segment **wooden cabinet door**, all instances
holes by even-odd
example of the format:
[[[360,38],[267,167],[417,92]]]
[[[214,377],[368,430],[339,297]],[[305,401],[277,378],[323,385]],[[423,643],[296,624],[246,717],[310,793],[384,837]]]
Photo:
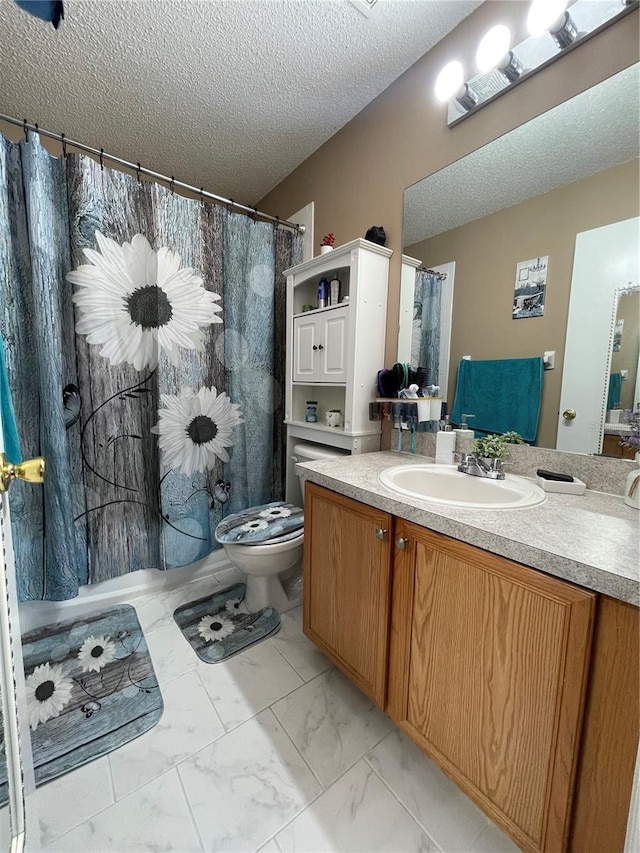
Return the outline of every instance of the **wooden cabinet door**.
[[[320,362],[318,380],[328,382],[347,382],[347,346],[348,308],[342,307],[323,314],[319,348]]]
[[[376,703],[384,708],[388,665],[392,516],[307,482],[305,496],[304,576],[304,632],[340,669]]]
[[[395,535],[407,541],[404,550],[395,550],[388,712],[401,727],[524,851],[562,851],[566,846],[589,662],[595,595],[544,574],[400,520]]]
[[[317,359],[319,332],[319,317],[305,318],[294,318],[293,329],[293,382],[308,382],[317,380],[319,363]]]

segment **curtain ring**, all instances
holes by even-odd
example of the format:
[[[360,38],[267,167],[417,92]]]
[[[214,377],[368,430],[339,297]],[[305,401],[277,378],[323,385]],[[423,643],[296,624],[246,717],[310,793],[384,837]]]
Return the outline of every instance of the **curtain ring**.
[[[27,142],[27,144],[29,140],[28,136],[29,132],[27,125],[27,118],[23,119],[23,130],[25,138],[25,142]]]
[[[138,184],[141,184],[141,165],[139,161],[137,164],[136,172],[136,176]]]
[[[35,133],[37,134],[39,132],[38,129],[38,123],[35,123]]]
[[[253,208],[253,213],[252,218],[255,223],[257,220],[257,216],[258,212],[256,207]]]
[[[174,180],[175,180],[174,176],[171,176],[171,179],[169,184],[169,188],[172,195],[174,194]]]
[[[200,202],[204,207],[205,201],[204,203],[203,187],[201,187],[200,190]]]
[[[61,133],[61,139],[62,149],[63,159],[65,159],[66,161],[67,155],[67,145],[66,138],[64,133]]]
[[[276,215],[275,220],[276,220],[274,224],[274,231],[276,231],[277,232],[280,226],[280,217]]]
[[[229,214],[230,213],[232,213],[235,205],[234,202],[235,201],[231,198],[229,201],[227,206]]]
[[[105,149],[101,148],[99,157],[100,167],[103,172],[104,169],[104,150]]]

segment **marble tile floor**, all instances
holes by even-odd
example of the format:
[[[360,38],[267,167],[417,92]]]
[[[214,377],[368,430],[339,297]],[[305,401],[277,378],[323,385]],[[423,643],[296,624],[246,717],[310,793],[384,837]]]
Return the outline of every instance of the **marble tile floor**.
[[[134,600],[163,691],[165,711],[159,724],[133,742],[38,789],[30,800],[39,817],[42,849],[62,853],[137,853],[141,851],[259,851],[269,853],[348,851],[410,853],[516,853],[517,848],[301,634],[301,607],[282,615],[281,632],[226,662],[212,666],[200,662],[171,618],[175,606],[203,595],[216,584],[226,586],[237,580],[232,571],[213,580],[199,581],[176,591]]]

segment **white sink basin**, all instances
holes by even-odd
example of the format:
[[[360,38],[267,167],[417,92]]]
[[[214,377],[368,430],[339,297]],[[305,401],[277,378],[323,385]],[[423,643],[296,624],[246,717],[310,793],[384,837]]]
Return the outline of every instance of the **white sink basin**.
[[[532,481],[507,473],[504,480],[494,480],[473,476],[460,472],[452,465],[441,465],[423,464],[398,466],[383,470],[379,476],[381,483],[389,489],[404,495],[437,503],[458,507],[480,509],[512,509],[530,507],[543,503],[546,499],[545,492]]]

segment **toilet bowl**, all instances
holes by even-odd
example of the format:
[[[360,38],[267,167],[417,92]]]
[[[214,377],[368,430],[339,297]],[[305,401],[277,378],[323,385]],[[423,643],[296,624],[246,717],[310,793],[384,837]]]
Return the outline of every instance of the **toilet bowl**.
[[[268,606],[273,607],[282,612],[300,604],[303,543],[304,538],[303,519],[300,508],[280,502],[249,509],[223,520],[216,529],[216,540],[222,544],[226,554],[233,565],[246,575],[245,605],[251,613]],[[345,455],[334,448],[300,443],[294,447],[294,462],[302,462]],[[269,527],[260,530],[257,524],[255,532],[246,533],[247,518],[255,517],[259,520],[271,507],[274,512],[273,532]],[[237,537],[241,541],[229,541]],[[241,527],[243,532],[238,534]]]

